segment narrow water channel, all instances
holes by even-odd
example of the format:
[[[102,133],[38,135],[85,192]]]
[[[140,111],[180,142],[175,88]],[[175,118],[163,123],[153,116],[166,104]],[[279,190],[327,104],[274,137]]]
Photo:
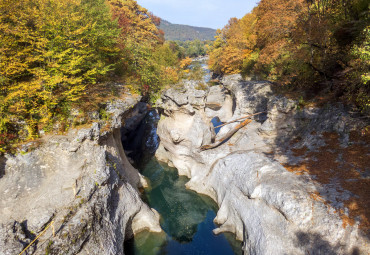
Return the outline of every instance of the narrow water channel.
[[[142,174],[150,180],[151,186],[145,190],[145,196],[150,207],[154,208],[161,214],[161,226],[166,234],[155,234],[144,232],[137,235],[130,243],[126,243],[126,254],[143,255],[160,255],[164,254],[173,255],[182,255],[180,254],[193,255],[201,254],[208,255],[223,255],[242,254],[240,242],[235,241],[235,237],[230,234],[226,234],[214,235],[212,231],[216,226],[213,222],[218,208],[216,204],[209,198],[186,189],[185,184],[189,179],[178,175],[177,170],[152,159],[141,170]]]
[[[186,189],[185,184],[190,180],[183,176],[179,176],[177,170],[157,161],[154,157],[152,157],[159,144],[159,139],[156,133],[156,127],[159,120],[159,116],[157,110],[151,110],[147,115],[138,128],[133,134],[134,138],[123,144],[126,151],[134,151],[130,157],[134,159],[140,171],[149,181],[151,185],[144,191],[143,198],[151,208],[156,209],[161,216],[161,226],[164,231],[162,234],[156,234],[144,231],[138,234],[132,240],[125,242],[125,254],[132,255],[196,255],[200,254],[205,255],[227,255],[242,254],[242,243],[235,240],[235,236],[227,233],[218,235],[213,234],[213,230],[218,227],[213,222],[217,212],[218,208],[217,204],[208,197]],[[204,61],[200,62],[205,71],[204,81],[209,82],[211,77],[210,73]],[[211,122],[215,127],[223,123],[218,118],[214,118]],[[216,128],[216,134],[220,128]]]

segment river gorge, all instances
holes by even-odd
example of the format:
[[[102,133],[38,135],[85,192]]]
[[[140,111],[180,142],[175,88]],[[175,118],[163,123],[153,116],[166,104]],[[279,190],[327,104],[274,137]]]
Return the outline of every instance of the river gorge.
[[[224,76],[218,84],[199,85],[205,81],[186,81],[163,92],[153,109],[129,93],[124,100],[112,102],[106,107],[111,116],[109,129],[104,129],[101,123],[96,123],[90,127],[72,130],[66,134],[46,137],[38,148],[15,155],[9,155],[1,159],[0,192],[1,196],[0,254],[17,254],[41,233],[41,237],[28,249],[28,254],[363,254],[369,253],[368,202],[367,186],[369,173],[368,165],[358,158],[358,148],[368,151],[366,140],[356,137],[355,133],[367,125],[339,104],[329,107],[300,107],[298,102],[275,93],[271,83],[263,81],[247,81],[239,75]],[[257,113],[262,113],[251,117],[251,122],[239,128],[240,122],[233,122],[215,130],[215,126]],[[228,140],[221,140],[236,128],[236,132]],[[206,145],[213,145],[220,141],[218,145],[210,149],[204,149]],[[354,187],[363,187],[364,192]]]

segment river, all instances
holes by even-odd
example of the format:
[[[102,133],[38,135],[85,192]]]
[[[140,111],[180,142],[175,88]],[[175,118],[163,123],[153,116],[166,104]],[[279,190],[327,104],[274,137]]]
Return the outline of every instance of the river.
[[[226,233],[218,235],[213,234],[213,230],[218,227],[213,222],[217,212],[218,208],[215,202],[208,197],[187,189],[185,185],[189,180],[187,177],[179,176],[177,170],[159,162],[153,157],[149,160],[145,153],[140,156],[139,162],[148,162],[144,164],[140,163],[137,166],[142,174],[149,180],[150,186],[144,190],[143,198],[151,208],[156,209],[161,216],[161,226],[164,231],[162,234],[156,234],[144,231],[138,234],[131,240],[125,243],[125,253],[129,255],[160,255],[164,254],[173,255],[195,255],[199,254],[208,255],[227,255],[242,254],[242,246],[241,242],[236,241],[234,235]],[[148,113],[141,126],[143,132],[140,135],[143,139],[141,151],[147,151],[149,155],[153,155],[159,143],[159,139],[156,133],[156,125],[159,120],[159,116],[154,109]],[[210,82],[211,75],[204,61],[199,62],[204,70],[204,82]],[[212,122],[214,126],[222,124],[216,117]]]
[[[161,216],[161,226],[166,234],[155,234],[147,232],[143,232],[135,236],[135,238],[126,244],[126,254],[145,255],[155,255],[159,254],[178,255],[184,254],[189,255],[203,254],[204,255],[223,255],[242,254],[241,249],[241,243],[236,241],[234,236],[230,234],[224,234],[216,235],[211,231],[217,227],[213,222],[218,209],[216,204],[209,198],[186,189],[184,184],[189,180],[185,177],[179,176],[175,168],[171,168],[153,158],[141,169],[142,174],[150,180],[150,187],[145,190],[145,198],[149,206],[157,210]]]

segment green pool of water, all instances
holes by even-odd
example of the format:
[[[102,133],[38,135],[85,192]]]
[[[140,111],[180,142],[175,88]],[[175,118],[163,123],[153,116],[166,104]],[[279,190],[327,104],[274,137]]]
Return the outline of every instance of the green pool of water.
[[[143,232],[139,234],[132,240],[126,244],[125,248],[126,254],[145,255],[155,255],[159,254],[178,255],[184,254],[188,255],[205,254],[219,255],[238,254],[242,254],[240,242],[235,241],[235,237],[230,234],[213,235],[212,230],[218,227],[212,222],[216,215],[217,205],[209,198],[186,189],[184,184],[189,180],[185,177],[179,176],[176,169],[172,168],[153,159],[141,169],[143,175],[150,179],[151,185],[145,192],[145,197],[150,207],[154,208],[161,214],[161,224],[164,234],[155,234],[147,232]]]

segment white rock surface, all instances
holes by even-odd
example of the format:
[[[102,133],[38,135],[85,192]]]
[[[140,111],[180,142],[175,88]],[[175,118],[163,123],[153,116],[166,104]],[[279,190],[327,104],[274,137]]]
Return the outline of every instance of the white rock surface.
[[[119,107],[112,108],[112,125],[115,129],[102,132],[98,123],[87,129],[73,130],[64,136],[58,135],[44,138],[45,142],[38,148],[24,155],[8,156],[0,167],[5,171],[0,177],[0,254],[5,255],[19,254],[25,246],[35,238],[52,220],[55,233],[54,238],[50,227],[29,250],[27,254],[124,254],[123,245],[124,241],[135,233],[147,229],[153,232],[161,232],[158,213],[150,208],[141,200],[138,188],[142,186],[142,177],[138,172],[128,161],[122,148],[120,128],[124,119],[134,115],[136,111],[133,107],[138,101],[130,100],[119,103]]]
[[[368,254],[370,250],[366,239],[358,228],[358,222],[353,227],[348,225],[344,228],[342,220],[337,213],[320,201],[315,200],[313,195],[319,189],[307,175],[299,176],[287,171],[281,164],[265,155],[276,148],[277,143],[284,142],[278,136],[293,135],[296,130],[303,132],[307,128],[306,117],[290,120],[291,116],[307,115],[312,121],[312,125],[316,124],[317,113],[309,114],[310,109],[297,115],[296,102],[280,97],[274,96],[268,82],[245,82],[237,75],[226,77],[223,81],[227,94],[220,88],[211,89],[203,98],[204,106],[191,113],[185,109],[192,106],[191,102],[174,105],[169,94],[165,94],[160,104],[165,113],[158,125],[158,133],[161,143],[156,155],[158,159],[176,167],[181,175],[190,177],[187,187],[200,193],[208,195],[216,201],[220,207],[215,222],[221,226],[213,232],[234,232],[237,238],[244,241],[244,254]],[[267,111],[265,115],[257,116],[254,121],[238,132],[227,142],[215,149],[203,151],[198,150],[200,146],[212,143],[212,139],[215,135],[210,122],[213,117],[223,116],[223,122],[261,111]],[[234,102],[218,109],[213,103],[210,110],[206,103],[218,100],[225,102],[228,93]],[[189,98],[194,89],[187,87],[180,93],[171,93],[173,97]],[[220,138],[237,123],[222,127],[216,138]],[[329,129],[330,121],[326,126],[322,125],[322,130]],[[232,116],[225,114],[223,112],[231,112]]]

